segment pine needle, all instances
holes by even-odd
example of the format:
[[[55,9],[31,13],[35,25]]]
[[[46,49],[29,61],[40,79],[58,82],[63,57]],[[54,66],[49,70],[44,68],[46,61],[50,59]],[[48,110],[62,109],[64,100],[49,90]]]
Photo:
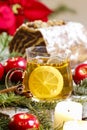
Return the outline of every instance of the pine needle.
[[[81,96],[86,95],[87,95],[87,78],[86,78],[79,83],[81,84],[75,85],[73,87],[74,96],[75,95],[83,95]]]
[[[8,130],[8,124],[10,120],[10,117],[8,115],[1,113],[0,114],[0,130]]]
[[[13,37],[9,35],[5,32],[4,32],[0,34],[0,62],[3,62],[8,58],[9,54],[8,46],[10,41],[12,38]]]
[[[41,125],[39,129],[40,130],[53,130],[53,121],[52,116],[53,116],[52,114],[54,110],[56,103],[57,102],[40,102],[32,101],[32,100],[31,98],[27,98],[24,96],[16,95],[13,93],[8,93],[10,94],[5,93],[4,94],[0,94],[0,106],[3,107],[8,107],[8,106],[12,107],[16,107],[27,108],[29,109],[29,113],[31,113],[35,115],[36,115],[39,120]],[[4,124],[4,119],[3,122]]]
[[[11,57],[22,56],[22,54],[20,53],[15,52],[9,53],[9,44],[13,37],[10,35],[9,35],[5,32],[4,32],[0,34],[0,62],[4,63],[5,61],[6,60]]]

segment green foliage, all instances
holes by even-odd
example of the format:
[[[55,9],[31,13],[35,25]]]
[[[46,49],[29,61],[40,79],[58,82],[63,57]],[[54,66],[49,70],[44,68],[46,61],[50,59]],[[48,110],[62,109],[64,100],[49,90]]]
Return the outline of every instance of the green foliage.
[[[29,109],[29,113],[31,113],[35,115],[36,115],[39,120],[41,125],[40,126],[39,130],[53,130],[53,126],[52,115],[53,117],[52,113],[53,114],[56,103],[57,102],[46,102],[38,101],[40,102],[35,101],[30,98],[26,98],[25,96],[16,95],[13,93],[8,93],[10,94],[5,93],[4,94],[0,94],[0,107],[16,107],[27,108]],[[9,121],[9,117],[7,120],[2,120],[2,123],[0,120],[0,124],[1,122],[3,127],[5,124],[5,128],[7,126],[6,121],[8,122]],[[3,128],[2,130],[4,130]]]
[[[10,117],[8,115],[1,113],[0,114],[0,130],[8,130],[8,124],[10,120]]]
[[[9,44],[13,37],[10,35],[9,35],[5,32],[4,32],[0,34],[0,62],[2,63],[6,62],[4,61],[11,57],[20,56],[22,56],[22,54],[15,52],[9,53]]]
[[[86,78],[79,83],[81,84],[75,85],[73,87],[74,96],[75,95],[83,95],[81,96],[86,95],[87,95],[87,78]]]
[[[10,41],[12,38],[13,37],[9,35],[5,32],[4,32],[0,34],[0,62],[2,62],[8,58],[9,54],[8,46]]]

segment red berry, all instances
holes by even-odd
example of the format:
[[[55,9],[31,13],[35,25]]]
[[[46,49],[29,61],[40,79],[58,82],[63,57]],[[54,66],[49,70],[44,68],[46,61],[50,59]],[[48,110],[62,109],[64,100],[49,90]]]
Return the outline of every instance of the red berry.
[[[86,78],[87,78],[87,63],[84,63],[77,65],[74,72],[73,78],[75,83],[78,83],[76,84],[80,83],[80,81]]]
[[[12,74],[10,75],[10,79],[13,83],[14,80],[15,83],[19,83],[17,82],[22,81],[22,73],[23,71],[17,69],[20,69],[25,70],[26,68],[26,66],[27,62],[25,58],[21,57],[12,57],[14,58],[10,58],[6,61],[4,66],[5,70],[5,74],[6,74],[13,69],[15,69],[13,73],[12,71]]]
[[[34,129],[34,128],[38,129],[40,124],[39,123],[39,122],[36,116],[33,115],[28,113],[20,113],[16,114],[12,117],[10,122],[9,125],[9,130],[25,130]]]
[[[26,64],[27,62],[25,58],[21,57],[12,57],[14,58],[9,58],[5,63],[4,68],[5,66],[5,73],[6,73],[10,70],[14,68],[20,68],[24,70],[26,69]]]
[[[4,74],[4,67],[0,62],[0,80],[1,80]]]

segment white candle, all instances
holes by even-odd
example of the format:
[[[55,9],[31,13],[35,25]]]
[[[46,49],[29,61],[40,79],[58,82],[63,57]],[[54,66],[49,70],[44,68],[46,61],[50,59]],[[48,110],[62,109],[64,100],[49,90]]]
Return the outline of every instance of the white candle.
[[[68,121],[64,123],[63,130],[87,130],[87,121]]]
[[[71,101],[65,100],[67,101],[62,101],[57,104],[55,108],[54,117],[54,127],[57,127],[63,125],[64,122],[71,120],[81,120],[82,118],[82,105],[79,103],[72,101]]]

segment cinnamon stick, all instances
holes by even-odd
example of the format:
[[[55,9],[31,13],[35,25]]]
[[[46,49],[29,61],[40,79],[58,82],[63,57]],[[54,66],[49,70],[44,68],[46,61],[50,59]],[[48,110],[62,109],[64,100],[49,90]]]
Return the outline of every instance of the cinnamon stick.
[[[0,93],[5,93],[12,92],[16,90],[18,86],[12,86],[12,87],[1,90],[0,89]]]
[[[0,89],[0,93],[5,93],[12,92],[16,92],[18,94],[22,94],[24,89],[24,86],[21,84],[14,86],[1,90]]]

